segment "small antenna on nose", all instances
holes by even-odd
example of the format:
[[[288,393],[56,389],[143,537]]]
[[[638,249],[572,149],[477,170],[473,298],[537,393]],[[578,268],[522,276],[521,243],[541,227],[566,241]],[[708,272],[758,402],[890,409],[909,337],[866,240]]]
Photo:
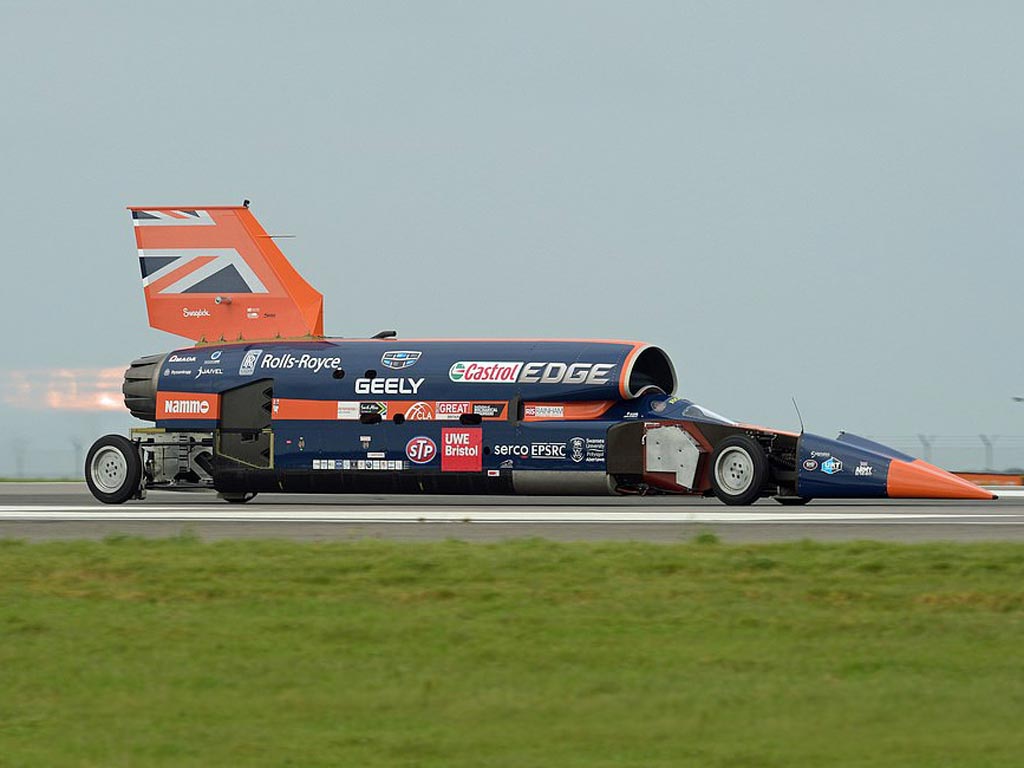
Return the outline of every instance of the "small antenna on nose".
[[[793,404],[798,416],[798,418],[800,425],[800,434],[802,435],[805,431],[804,427],[804,423],[795,396],[792,399]]]

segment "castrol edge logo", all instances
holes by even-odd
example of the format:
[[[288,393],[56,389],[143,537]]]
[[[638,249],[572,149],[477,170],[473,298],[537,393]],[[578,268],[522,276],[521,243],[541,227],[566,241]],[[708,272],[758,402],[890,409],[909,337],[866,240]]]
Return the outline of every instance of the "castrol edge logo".
[[[458,361],[453,364],[449,371],[449,377],[452,382],[515,383],[523,366],[523,362],[498,362]]]
[[[157,419],[216,419],[219,415],[219,403],[217,395],[209,394],[162,392],[158,394],[157,411]]]
[[[513,362],[477,361],[458,361],[453,364],[449,371],[450,381],[458,383],[528,383],[551,384],[586,384],[597,385],[610,383],[610,376],[617,364],[611,363]]]

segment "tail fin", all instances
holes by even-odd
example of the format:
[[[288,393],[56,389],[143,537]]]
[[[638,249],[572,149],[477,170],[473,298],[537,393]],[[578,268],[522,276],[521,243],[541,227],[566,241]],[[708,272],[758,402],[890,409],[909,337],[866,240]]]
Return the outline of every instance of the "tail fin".
[[[207,341],[323,336],[323,296],[302,279],[246,206],[206,207],[202,209],[131,207],[150,326],[194,340]]]

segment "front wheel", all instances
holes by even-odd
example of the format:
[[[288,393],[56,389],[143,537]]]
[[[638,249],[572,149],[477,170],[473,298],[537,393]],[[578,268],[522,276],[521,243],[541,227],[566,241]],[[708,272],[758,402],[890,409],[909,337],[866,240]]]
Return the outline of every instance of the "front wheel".
[[[716,447],[711,457],[711,481],[712,489],[717,498],[728,505],[750,505],[760,497],[768,476],[768,462],[763,450],[757,441],[746,435],[733,435],[722,440]]]
[[[90,448],[85,461],[85,478],[90,491],[97,500],[107,504],[120,504],[135,496],[139,489],[143,467],[138,447],[131,441],[121,435],[107,435],[97,440]]]

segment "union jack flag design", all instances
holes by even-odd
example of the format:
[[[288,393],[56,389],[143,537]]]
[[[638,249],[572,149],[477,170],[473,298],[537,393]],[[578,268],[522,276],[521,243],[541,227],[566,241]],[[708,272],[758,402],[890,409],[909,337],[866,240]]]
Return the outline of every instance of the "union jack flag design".
[[[151,326],[195,340],[239,340],[323,336],[323,297],[298,274],[246,206],[226,207],[131,208],[141,274]]]

